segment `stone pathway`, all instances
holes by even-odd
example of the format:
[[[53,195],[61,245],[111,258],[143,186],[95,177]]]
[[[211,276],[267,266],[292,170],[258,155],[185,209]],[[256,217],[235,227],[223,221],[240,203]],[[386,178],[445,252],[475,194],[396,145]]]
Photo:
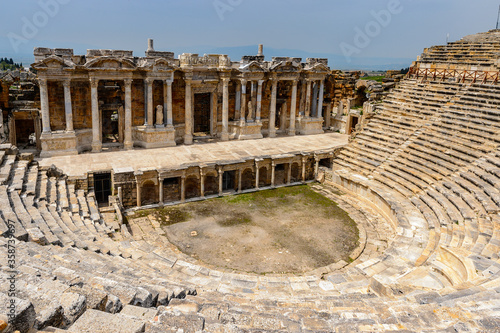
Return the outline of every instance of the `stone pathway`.
[[[136,149],[127,151],[104,152],[93,154],[82,154],[75,156],[62,156],[38,159],[40,167],[44,168],[55,165],[70,177],[82,177],[90,170],[95,171],[106,171],[114,169],[132,168],[136,170],[143,168],[177,168],[186,163],[207,163],[221,161],[239,161],[249,159],[258,156],[271,156],[301,152],[332,150],[347,145],[349,136],[337,133],[327,133],[318,135],[270,138],[257,140],[220,142],[201,144],[195,144],[190,146],[182,145],[174,147],[155,149]]]

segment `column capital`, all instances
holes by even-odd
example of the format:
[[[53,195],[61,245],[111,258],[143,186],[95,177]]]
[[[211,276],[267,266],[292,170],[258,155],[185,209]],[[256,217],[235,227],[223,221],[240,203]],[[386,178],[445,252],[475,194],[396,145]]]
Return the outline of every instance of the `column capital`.
[[[49,81],[45,78],[38,78],[37,80],[39,84],[39,85],[43,85],[45,86],[47,85],[47,81]]]
[[[163,81],[168,85],[172,85],[173,81],[173,79],[167,79]]]
[[[184,79],[186,82],[186,84],[189,80],[189,82],[191,81],[193,77],[193,73],[191,72],[184,72]]]
[[[293,86],[297,86],[298,84],[298,79],[294,79],[293,81],[292,79],[292,84]]]
[[[123,80],[125,85],[128,86],[130,86],[132,83],[133,79],[129,78]]]
[[[99,83],[99,79],[95,78],[96,77],[91,77],[89,80],[92,88],[97,88]]]
[[[264,80],[258,80],[258,85],[262,86],[261,85],[266,81]]]
[[[246,85],[248,81],[246,78],[242,78],[239,80],[242,85]]]
[[[152,85],[155,79],[153,78],[149,77],[145,79],[146,84],[151,85]]]
[[[63,85],[65,88],[70,87],[71,83],[71,79],[69,78],[64,79],[62,81]]]

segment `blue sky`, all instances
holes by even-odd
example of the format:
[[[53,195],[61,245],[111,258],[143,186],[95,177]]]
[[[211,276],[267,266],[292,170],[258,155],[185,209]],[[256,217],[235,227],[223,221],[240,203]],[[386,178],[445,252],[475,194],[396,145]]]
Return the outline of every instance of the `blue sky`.
[[[0,14],[0,56],[12,57],[18,61],[31,62],[34,46],[74,48],[76,54],[85,54],[87,48],[100,48],[133,50],[136,56],[143,56],[147,38],[154,38],[156,50],[199,53],[226,52],[236,61],[244,53],[256,53],[256,44],[264,43],[266,56],[277,56],[328,57],[332,68],[360,67],[364,64],[376,66],[409,64],[428,46],[446,43],[447,33],[451,42],[466,35],[489,30],[495,27],[499,1],[486,0],[313,0],[119,0],[17,0],[3,2]]]

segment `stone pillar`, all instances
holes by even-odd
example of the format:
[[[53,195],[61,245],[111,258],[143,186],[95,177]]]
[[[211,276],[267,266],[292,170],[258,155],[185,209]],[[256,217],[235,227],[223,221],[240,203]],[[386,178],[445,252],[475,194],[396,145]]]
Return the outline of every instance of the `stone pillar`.
[[[331,124],[331,118],[332,108],[332,104],[333,102],[329,103],[328,103],[326,107],[325,124],[325,126],[326,128],[330,128]]]
[[[296,119],[297,99],[297,86],[298,82],[295,80],[291,83],[293,84],[292,89],[291,103],[290,114],[290,123],[287,135],[291,136],[295,135],[296,127]]]
[[[315,179],[317,179],[319,172],[319,159],[316,155],[315,157],[315,164],[314,175]]]
[[[124,149],[133,149],[132,132],[132,116],[131,112],[132,104],[132,95],[131,91],[132,79],[124,79],[125,89],[125,115],[124,128],[125,126],[124,133]]]
[[[117,195],[120,203],[123,204],[123,191],[121,186],[120,185],[117,189]]]
[[[287,178],[287,184],[289,185],[291,182],[291,176],[292,162],[290,162],[289,164],[288,162]]]
[[[222,127],[221,140],[226,142],[229,138],[228,131],[228,121],[229,99],[229,91],[228,87],[229,83],[229,78],[222,78],[223,84],[223,95],[222,116]]]
[[[221,166],[218,167],[219,184],[219,196],[222,196],[223,192],[223,171]]]
[[[184,144],[189,145],[193,143],[193,122],[192,101],[192,97],[191,84],[192,76],[186,73],[185,80],[185,85],[186,83],[185,90],[185,125]]]
[[[154,116],[153,115],[154,111],[153,98],[153,84],[154,80],[152,78],[148,78],[144,81],[146,82],[147,89],[146,87],[147,93],[147,114],[146,123],[147,127],[152,127],[153,125],[153,120]]]
[[[313,93],[312,104],[311,117],[317,117],[318,115],[318,108],[317,110],[318,104],[318,85],[316,81],[313,86]]]
[[[304,155],[302,158],[302,183],[305,183],[306,181],[306,165],[307,159]]]
[[[166,123],[167,128],[172,128],[173,126],[172,95],[172,80],[166,80],[164,83],[164,110],[165,114],[164,119]]]
[[[310,80],[306,80],[307,84],[306,91],[306,98],[305,113],[305,117],[310,117],[311,113],[311,82]]]
[[[65,111],[66,131],[69,132],[74,132],[73,123],[72,103],[71,96],[71,83],[70,79],[67,79],[63,81],[64,93]]]
[[[344,110],[343,102],[344,101],[340,100],[338,106],[338,108],[336,118],[341,118],[343,116]]]
[[[323,117],[323,113],[322,108],[323,110],[324,94],[324,82],[322,79],[320,82],[319,93],[319,97],[317,109],[317,117],[319,118]]]
[[[256,92],[257,88],[255,82],[256,81],[251,81],[251,95],[250,99],[251,103],[251,107],[248,111],[247,122],[253,122],[254,120],[254,110],[256,103]]]
[[[200,180],[200,192],[201,198],[204,198],[205,196],[205,181],[203,169],[200,166],[199,170]]]
[[[276,131],[275,124],[276,112],[277,90],[278,81],[277,78],[273,78],[272,81],[271,106],[270,104],[269,127],[268,125],[269,131],[269,137],[276,137]]]
[[[241,193],[242,189],[242,169],[238,169],[238,193]]]
[[[255,163],[255,177],[256,175],[255,180],[255,188],[258,189],[259,189],[259,182],[260,172],[258,163]]]
[[[47,80],[45,79],[39,79],[40,99],[41,110],[42,120],[42,132],[45,133],[51,133],[50,123],[49,102],[48,97],[48,93]]]
[[[181,177],[181,202],[185,202],[185,182],[186,176],[184,173]]]
[[[140,184],[138,179],[136,179],[136,189],[137,193],[136,200],[137,207],[140,207],[141,205],[141,191]]]
[[[256,110],[256,121],[259,122],[260,122],[261,118],[262,100],[262,87],[264,80],[259,80],[258,83],[257,95]]]
[[[101,126],[100,125],[100,115],[98,101],[98,86],[99,80],[95,78],[90,78],[91,90],[91,97],[92,119],[92,152],[97,152],[101,151],[102,147],[102,143],[100,137]]]
[[[349,114],[351,110],[352,106],[352,100],[350,97],[347,101],[347,112],[345,113]]]
[[[274,188],[275,186],[275,167],[276,165],[274,160],[273,159],[271,166],[272,166],[271,171],[271,187]]]
[[[159,175],[158,179],[159,183],[159,203],[162,204],[164,203],[163,185],[163,180]]]
[[[245,122],[246,107],[247,103],[246,98],[246,92],[247,80],[245,79],[241,79],[241,98],[240,117],[240,125],[243,125]]]
[[[241,109],[241,83],[238,79],[236,82],[236,86],[235,91],[236,91],[235,96],[235,115],[239,114],[239,113]]]

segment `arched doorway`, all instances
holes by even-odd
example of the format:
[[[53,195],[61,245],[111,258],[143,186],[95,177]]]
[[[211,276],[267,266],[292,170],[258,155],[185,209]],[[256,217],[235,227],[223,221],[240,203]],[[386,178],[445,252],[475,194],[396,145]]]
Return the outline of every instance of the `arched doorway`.
[[[200,184],[198,178],[195,176],[190,176],[186,178],[185,185],[185,198],[188,199],[198,197],[200,196]]]
[[[205,178],[205,195],[211,195],[218,194],[219,188],[218,181],[218,177],[214,174],[207,174]]]
[[[293,163],[291,167],[291,181],[292,183],[301,181],[301,175],[300,171],[301,171],[298,163]]]
[[[158,189],[154,182],[151,180],[147,180],[142,184],[141,193],[141,204],[142,206],[147,205],[158,203]]]
[[[268,176],[268,171],[266,167],[263,167],[259,168],[259,187],[264,187],[272,185]]]
[[[246,190],[254,188],[255,180],[254,173],[252,169],[250,168],[248,168],[243,171],[242,175],[241,190]]]

